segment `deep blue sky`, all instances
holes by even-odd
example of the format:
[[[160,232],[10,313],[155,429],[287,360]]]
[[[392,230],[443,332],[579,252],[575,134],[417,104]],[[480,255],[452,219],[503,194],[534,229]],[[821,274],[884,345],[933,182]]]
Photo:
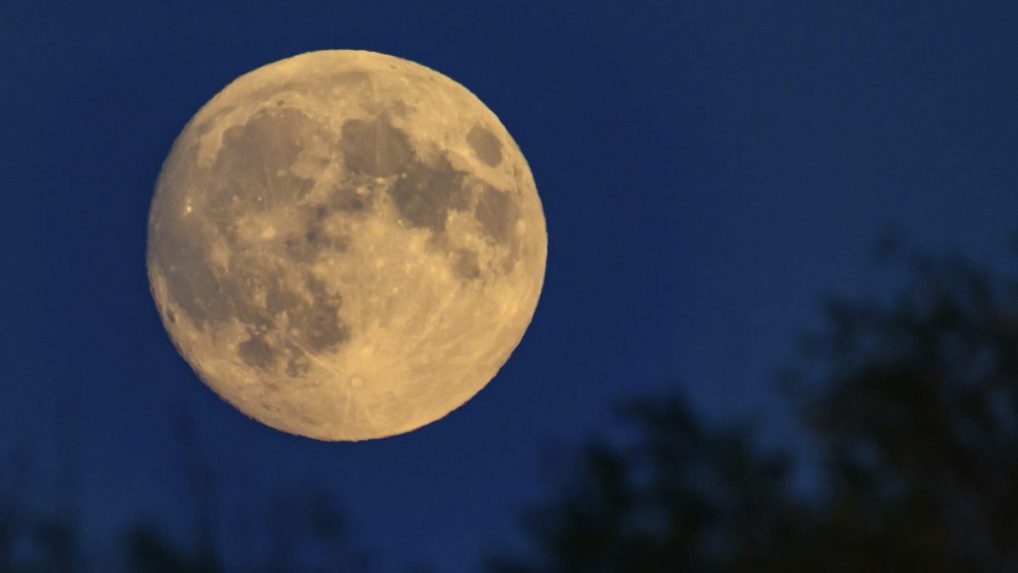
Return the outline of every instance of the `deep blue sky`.
[[[569,444],[605,425],[610,405],[621,398],[668,388],[685,393],[708,418],[725,421],[753,413],[780,436],[786,416],[767,381],[770,373],[793,357],[795,335],[815,321],[824,292],[864,293],[884,284],[867,259],[880,232],[891,227],[913,242],[1002,263],[1007,242],[1018,226],[1018,13],[1013,2],[681,2],[277,2],[248,1],[74,2],[0,0],[0,350],[6,370],[0,380],[0,461],[22,443],[36,454],[35,496],[56,504],[54,470],[69,448],[56,434],[71,431],[81,470],[82,517],[91,539],[103,541],[140,515],[165,520],[182,536],[189,506],[170,420],[181,407],[192,411],[200,448],[210,460],[232,506],[256,506],[288,484],[322,484],[346,506],[364,544],[381,552],[389,565],[424,562],[451,573],[471,571],[479,552],[514,543],[519,504],[545,492],[546,464]],[[407,436],[361,444],[323,444],[284,435],[246,419],[206,390],[171,346],[149,295],[144,262],[146,217],[154,181],[174,138],[196,109],[236,76],[274,60],[314,49],[364,48],[408,58],[438,70],[467,86],[500,116],[531,164],[548,220],[549,255],[545,290],[532,327],[506,367],[486,390],[448,418]],[[68,404],[77,404],[78,422],[58,423]],[[14,483],[0,464],[0,488]]]

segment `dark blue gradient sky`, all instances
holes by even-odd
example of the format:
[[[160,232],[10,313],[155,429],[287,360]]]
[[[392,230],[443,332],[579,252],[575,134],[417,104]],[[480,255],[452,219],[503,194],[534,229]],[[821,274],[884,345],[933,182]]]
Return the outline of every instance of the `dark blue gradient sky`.
[[[350,513],[359,538],[392,566],[428,562],[449,573],[472,571],[480,552],[515,544],[519,504],[546,491],[546,476],[569,444],[604,426],[610,406],[622,397],[669,389],[687,394],[706,417],[723,421],[753,414],[779,438],[787,433],[786,413],[768,381],[773,371],[794,358],[794,336],[816,321],[824,292],[866,293],[885,284],[868,260],[874,240],[888,228],[915,243],[1004,264],[1018,211],[1018,10],[1012,2],[473,2],[295,2],[231,1],[72,2],[9,0],[0,3],[0,270],[0,350],[6,370],[0,381],[0,462],[22,445],[33,453],[35,477],[25,488],[44,505],[57,505],[77,483],[88,539],[107,544],[124,525],[149,515],[186,540],[190,507],[170,420],[182,408],[192,413],[202,454],[214,468],[228,508],[257,507],[274,492],[315,484],[330,490]],[[332,47],[375,50],[421,62],[466,85],[499,115],[529,160],[545,207],[550,240],[546,287],[531,329],[499,377],[473,401],[437,424],[398,438],[359,444],[324,444],[284,435],[247,420],[207,391],[179,356],[163,330],[148,291],[144,257],[147,212],[154,181],[174,138],[195,111],[233,78],[260,65],[301,52]],[[78,477],[59,473],[68,454],[80,460]]]

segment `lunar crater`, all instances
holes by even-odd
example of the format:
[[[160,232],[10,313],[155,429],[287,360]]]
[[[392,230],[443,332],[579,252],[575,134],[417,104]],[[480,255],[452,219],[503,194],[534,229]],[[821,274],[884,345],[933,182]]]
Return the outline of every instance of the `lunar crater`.
[[[483,126],[479,125],[475,125],[467,134],[466,139],[477,158],[490,167],[495,167],[501,162],[502,158],[501,144],[496,136]]]

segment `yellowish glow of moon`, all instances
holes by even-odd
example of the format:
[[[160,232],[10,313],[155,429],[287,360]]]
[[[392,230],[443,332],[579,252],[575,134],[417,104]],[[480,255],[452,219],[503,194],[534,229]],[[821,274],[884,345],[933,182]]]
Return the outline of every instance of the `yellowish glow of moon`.
[[[183,128],[161,170],[150,210],[147,261],[151,290],[164,324],[179,351],[209,387],[248,416],[282,431],[323,440],[365,440],[408,432],[445,416],[481,390],[496,374],[519,343],[533,316],[543,283],[547,251],[545,220],[532,175],[520,150],[498,118],[468,90],[442,74],[400,58],[364,51],[321,51],[278,61],[239,77],[209,101]]]

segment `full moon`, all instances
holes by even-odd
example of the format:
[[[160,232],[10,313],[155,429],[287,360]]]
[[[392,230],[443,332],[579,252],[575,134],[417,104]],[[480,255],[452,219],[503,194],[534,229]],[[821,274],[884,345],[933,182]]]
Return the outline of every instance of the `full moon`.
[[[176,139],[158,177],[148,220],[147,267],[152,294],[164,325],[176,347],[206,385],[244,414],[278,430],[327,441],[356,441],[402,434],[440,419],[473,397],[497,374],[521,340],[533,317],[543,284],[547,252],[546,222],[531,171],[517,144],[493,112],[464,87],[440,73],[410,61],[373,52],[340,50],[307,53],[266,65],[234,80],[198,111]]]

